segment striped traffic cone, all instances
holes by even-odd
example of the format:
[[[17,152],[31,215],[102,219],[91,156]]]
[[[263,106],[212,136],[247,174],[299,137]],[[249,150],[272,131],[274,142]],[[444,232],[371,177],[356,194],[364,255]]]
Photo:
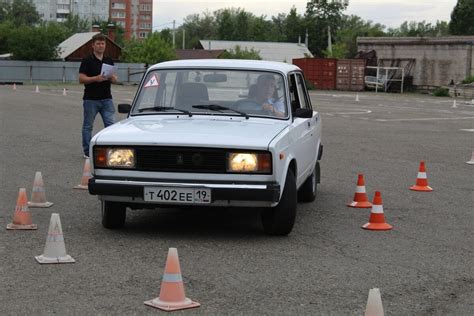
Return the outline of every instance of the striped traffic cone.
[[[416,191],[427,192],[433,191],[433,190],[428,184],[427,176],[425,167],[425,163],[426,162],[422,161],[420,163],[419,170],[416,181],[415,185],[410,187],[410,190]]]
[[[199,307],[200,303],[192,301],[191,299],[185,297],[184,287],[180,267],[177,249],[175,248],[169,248],[169,250],[164,273],[161,285],[160,294],[158,298],[144,302],[144,304],[152,307],[167,311],[171,311]]]
[[[31,199],[28,203],[28,206],[31,207],[43,208],[47,208],[53,205],[53,203],[46,200],[45,190],[42,175],[39,171],[35,173],[35,176],[32,190]]]
[[[370,221],[361,227],[368,230],[391,230],[392,226],[385,222],[384,214],[381,195],[380,191],[376,191],[374,196],[373,203],[369,220]]]
[[[77,189],[88,190],[88,182],[91,177],[90,164],[90,158],[86,158],[84,163],[83,172],[81,179],[81,183],[80,184],[75,186],[74,189]]]
[[[13,218],[12,223],[8,224],[7,227],[8,230],[37,230],[37,225],[32,223],[31,215],[28,206],[28,202],[25,188],[20,188],[17,200],[16,208],[15,209]]]
[[[43,254],[39,256],[35,256],[36,261],[41,264],[49,264],[70,263],[74,263],[75,261],[71,256],[66,253],[64,238],[61,225],[60,217],[58,213],[51,214],[49,229],[44,250]]]
[[[363,174],[359,174],[356,189],[356,191],[354,195],[353,201],[347,204],[348,207],[361,208],[368,208],[372,207],[372,204],[368,201],[368,197],[367,197],[365,185],[364,178]]]

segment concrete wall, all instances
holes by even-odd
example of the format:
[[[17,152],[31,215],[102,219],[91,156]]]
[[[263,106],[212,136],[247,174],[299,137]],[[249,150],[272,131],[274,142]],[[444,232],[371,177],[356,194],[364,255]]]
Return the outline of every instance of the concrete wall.
[[[57,62],[35,61],[0,60],[0,83],[7,83],[12,82],[29,84],[45,82],[59,82],[68,83],[73,82],[78,83],[78,74],[80,62]],[[145,64],[131,63],[115,63],[118,69],[118,77],[120,82],[129,83],[139,83],[145,70]]]
[[[474,36],[455,36],[451,37],[425,38],[358,38],[358,51],[364,51],[375,50],[377,54],[377,59],[391,59],[410,58],[415,59],[415,64],[411,71],[410,75],[413,76],[413,84],[419,86],[439,86],[448,85],[452,78],[457,83],[470,75],[474,75],[474,56],[473,52]]]

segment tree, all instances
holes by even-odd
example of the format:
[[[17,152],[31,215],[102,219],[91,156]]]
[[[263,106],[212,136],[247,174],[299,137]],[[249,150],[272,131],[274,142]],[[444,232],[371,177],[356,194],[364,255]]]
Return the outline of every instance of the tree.
[[[2,13],[0,13],[0,21],[7,20],[11,20],[16,26],[27,25],[31,26],[40,22],[40,18],[35,6],[29,1],[25,0],[14,0],[10,5],[3,3],[0,7]]]
[[[20,60],[53,60],[57,58],[59,53],[57,45],[67,37],[67,30],[61,25],[55,22],[48,22],[35,27],[23,25],[13,30],[7,41],[8,48],[13,55],[14,58]]]
[[[344,1],[320,0],[310,0],[307,4],[305,17],[310,34],[309,41],[309,49],[316,55],[322,56],[322,52],[327,46],[328,38],[327,31],[329,27],[333,34],[339,29],[343,15],[343,11],[347,8],[348,4]]]
[[[153,32],[145,39],[141,41],[134,39],[126,42],[122,54],[122,58],[125,62],[140,63],[153,64],[174,59],[177,57],[171,43],[166,41],[161,37],[159,32]]]
[[[69,14],[67,17],[66,22],[65,20],[62,24],[69,30],[69,36],[74,34],[77,33],[88,32],[90,29],[90,21],[86,19],[81,19],[78,15],[74,14]]]
[[[221,54],[220,58],[229,59],[244,59],[261,60],[261,58],[259,54],[259,51],[254,50],[253,48],[249,50],[247,48],[243,49],[238,45],[237,44],[234,48]]]
[[[376,37],[385,35],[384,30],[385,26],[378,23],[374,24],[370,21],[365,21],[361,18],[357,16],[353,15],[347,16],[346,15],[342,17],[340,29],[336,32],[335,37],[335,41],[340,44],[344,44],[346,50],[344,58],[352,58],[357,52],[357,37]],[[340,46],[339,48],[344,47]]]
[[[10,52],[8,46],[8,39],[9,37],[10,39],[12,31],[16,28],[15,27],[12,21],[7,20],[5,21],[0,23],[0,54],[8,53]]]
[[[453,10],[451,14],[451,21],[449,25],[449,30],[452,35],[474,35],[474,1],[470,0],[458,0],[456,5]]]
[[[437,21],[435,25],[428,23],[425,21],[418,22],[414,21],[406,21],[401,24],[399,28],[390,28],[386,33],[391,36],[406,37],[406,36],[411,37],[419,36],[420,37],[430,37],[443,36],[448,35],[448,23],[443,21]]]

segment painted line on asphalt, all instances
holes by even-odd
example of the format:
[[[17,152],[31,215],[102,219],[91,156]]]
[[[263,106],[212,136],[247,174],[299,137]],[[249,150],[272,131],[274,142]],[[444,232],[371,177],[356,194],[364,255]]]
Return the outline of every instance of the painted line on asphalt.
[[[474,129],[460,129],[460,131],[473,132],[474,132]]]
[[[474,117],[455,117],[451,118],[422,118],[404,119],[375,119],[375,121],[385,122],[400,121],[428,121],[447,120],[457,120],[474,119]]]

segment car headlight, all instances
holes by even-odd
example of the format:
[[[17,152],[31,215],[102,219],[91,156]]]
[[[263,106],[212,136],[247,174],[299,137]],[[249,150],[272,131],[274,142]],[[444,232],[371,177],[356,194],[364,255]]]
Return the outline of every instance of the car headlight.
[[[97,167],[123,168],[134,168],[136,163],[135,158],[135,152],[133,149],[125,148],[94,148],[94,165]]]
[[[244,173],[271,173],[272,164],[271,161],[271,153],[263,153],[241,152],[236,152],[234,153],[228,153],[227,158],[227,172]]]

